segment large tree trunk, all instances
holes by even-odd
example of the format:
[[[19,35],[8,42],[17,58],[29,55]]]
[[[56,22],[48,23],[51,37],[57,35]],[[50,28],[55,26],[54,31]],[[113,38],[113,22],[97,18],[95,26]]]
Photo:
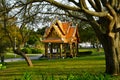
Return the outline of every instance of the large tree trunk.
[[[102,25],[99,25],[96,21],[95,23],[94,19],[89,16],[87,16],[89,20],[91,20],[93,21],[89,23],[92,25],[92,26],[96,34],[96,35],[98,38],[104,49],[105,55],[106,67],[106,71],[104,71],[108,74],[117,75],[120,73],[120,68],[119,70],[120,66],[120,52],[119,47],[120,49],[119,40],[120,42],[119,37],[120,39],[119,35],[120,37],[119,32],[120,30],[116,31],[114,31],[116,27],[117,28],[119,25],[120,28],[120,24],[118,25],[119,22],[118,22],[116,26],[116,24],[112,26],[113,28],[108,31],[105,32],[107,33],[103,33],[100,28]],[[105,23],[108,25],[106,25],[108,29],[109,30],[109,28],[111,28],[111,24],[110,26],[109,23]],[[104,24],[104,22],[103,22],[100,24]],[[120,20],[116,20],[118,21],[120,21]],[[111,33],[113,34],[110,34]]]
[[[118,14],[117,16],[114,21],[114,18],[113,21],[112,20],[109,26],[109,31],[107,35],[106,33],[106,37],[105,35],[103,41],[101,39],[101,43],[102,42],[105,53],[106,65],[106,73],[108,73],[114,75],[118,75],[120,72],[120,52],[119,47],[120,49],[120,43],[119,45],[120,41],[120,35],[119,30],[116,30],[120,28],[120,21],[119,23],[120,19],[120,17]],[[115,25],[114,23],[112,25],[112,21],[113,22],[115,21]]]
[[[119,66],[119,57],[118,57],[120,52],[119,51],[119,42],[118,44],[119,40],[119,35],[118,34],[120,33],[117,33],[116,36],[116,38],[113,38],[107,35],[105,35],[103,41],[102,42],[105,53],[106,67],[106,73],[114,75],[118,75],[119,73],[119,69],[120,71]]]
[[[120,66],[120,56],[119,58],[120,54],[119,47],[120,49],[119,44],[119,32],[114,33],[114,36],[112,37],[108,34],[98,34],[97,36],[102,45],[104,49],[105,55],[106,67],[106,71],[104,71],[108,74],[114,75],[118,75],[120,72],[120,68],[119,70]]]
[[[14,53],[22,56],[26,61],[28,65],[28,66],[32,67],[33,65],[31,60],[26,54],[19,50],[14,50]]]

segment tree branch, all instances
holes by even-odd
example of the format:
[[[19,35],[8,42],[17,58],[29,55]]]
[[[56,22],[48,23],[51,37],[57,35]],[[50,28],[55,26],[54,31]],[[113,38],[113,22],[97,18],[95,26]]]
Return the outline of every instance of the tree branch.
[[[115,11],[110,4],[106,4],[107,7],[112,15],[112,16],[117,17],[117,15]]]
[[[78,3],[74,0],[68,0],[73,3],[79,7],[80,7],[79,3]]]
[[[80,16],[74,15],[70,12],[68,11],[65,12],[68,12],[69,16],[68,14],[69,17],[73,17],[77,19],[80,19],[82,21],[89,22],[87,19],[79,17]]]
[[[98,10],[96,6],[93,1],[94,0],[88,0],[88,1],[95,11],[99,11]]]
[[[120,11],[120,0],[118,0],[118,3],[117,10]]]
[[[112,7],[115,7],[117,2],[119,1],[117,0],[108,0],[108,1]]]
[[[100,0],[94,0],[97,6],[98,10],[98,11],[102,11]]]
[[[85,8],[86,7],[82,4],[84,4],[84,0],[81,0],[82,10],[84,11],[88,14],[94,16],[100,17],[104,17],[108,15],[108,12],[97,12],[91,11]]]
[[[107,0],[101,0],[102,5],[105,7],[107,3]]]
[[[53,5],[65,10],[80,11],[81,9],[77,7],[75,7],[69,6],[58,2],[53,0],[43,0]]]

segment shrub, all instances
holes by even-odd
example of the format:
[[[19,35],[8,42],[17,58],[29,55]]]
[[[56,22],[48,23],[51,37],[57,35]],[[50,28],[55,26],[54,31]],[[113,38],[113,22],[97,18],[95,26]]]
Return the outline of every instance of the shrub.
[[[31,54],[32,52],[30,48],[23,48],[22,51],[27,54]]]
[[[0,69],[3,70],[1,69],[6,69],[6,66],[2,64],[0,64]]]
[[[37,53],[37,49],[31,48],[32,53]]]
[[[27,54],[33,54],[31,53],[36,54],[39,53],[37,54],[43,53],[43,50],[34,48],[24,48],[20,51],[22,51]]]
[[[31,50],[33,51],[31,52],[36,54],[39,53],[37,54],[44,52],[40,49],[38,49],[32,48]]]
[[[43,50],[39,49],[37,49],[38,54],[39,53],[43,53]]]

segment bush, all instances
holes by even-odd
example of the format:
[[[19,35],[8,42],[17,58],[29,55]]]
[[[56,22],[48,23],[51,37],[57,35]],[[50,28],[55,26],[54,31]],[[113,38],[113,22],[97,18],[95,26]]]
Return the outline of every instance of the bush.
[[[37,49],[31,48],[32,53],[37,53]]]
[[[31,51],[32,49],[32,53],[38,54],[36,53],[42,53],[42,50],[40,49],[36,49],[32,48]]]
[[[32,52],[30,48],[23,48],[22,51],[27,54],[32,54]]]
[[[6,69],[6,66],[2,64],[0,64],[0,69],[3,70],[1,69]]]
[[[33,54],[31,53],[36,54],[38,53],[38,54],[43,52],[44,51],[40,49],[30,48],[23,48],[22,51],[27,54]]]
[[[37,49],[38,53],[43,53],[43,50],[39,49],[38,50]]]

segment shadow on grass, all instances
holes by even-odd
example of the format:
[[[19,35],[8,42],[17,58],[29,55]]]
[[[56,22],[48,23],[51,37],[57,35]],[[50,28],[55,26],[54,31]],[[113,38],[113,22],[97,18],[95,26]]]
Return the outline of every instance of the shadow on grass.
[[[93,54],[92,53],[92,51],[85,51],[83,52],[78,52],[77,56],[80,57],[81,56],[85,56]]]

